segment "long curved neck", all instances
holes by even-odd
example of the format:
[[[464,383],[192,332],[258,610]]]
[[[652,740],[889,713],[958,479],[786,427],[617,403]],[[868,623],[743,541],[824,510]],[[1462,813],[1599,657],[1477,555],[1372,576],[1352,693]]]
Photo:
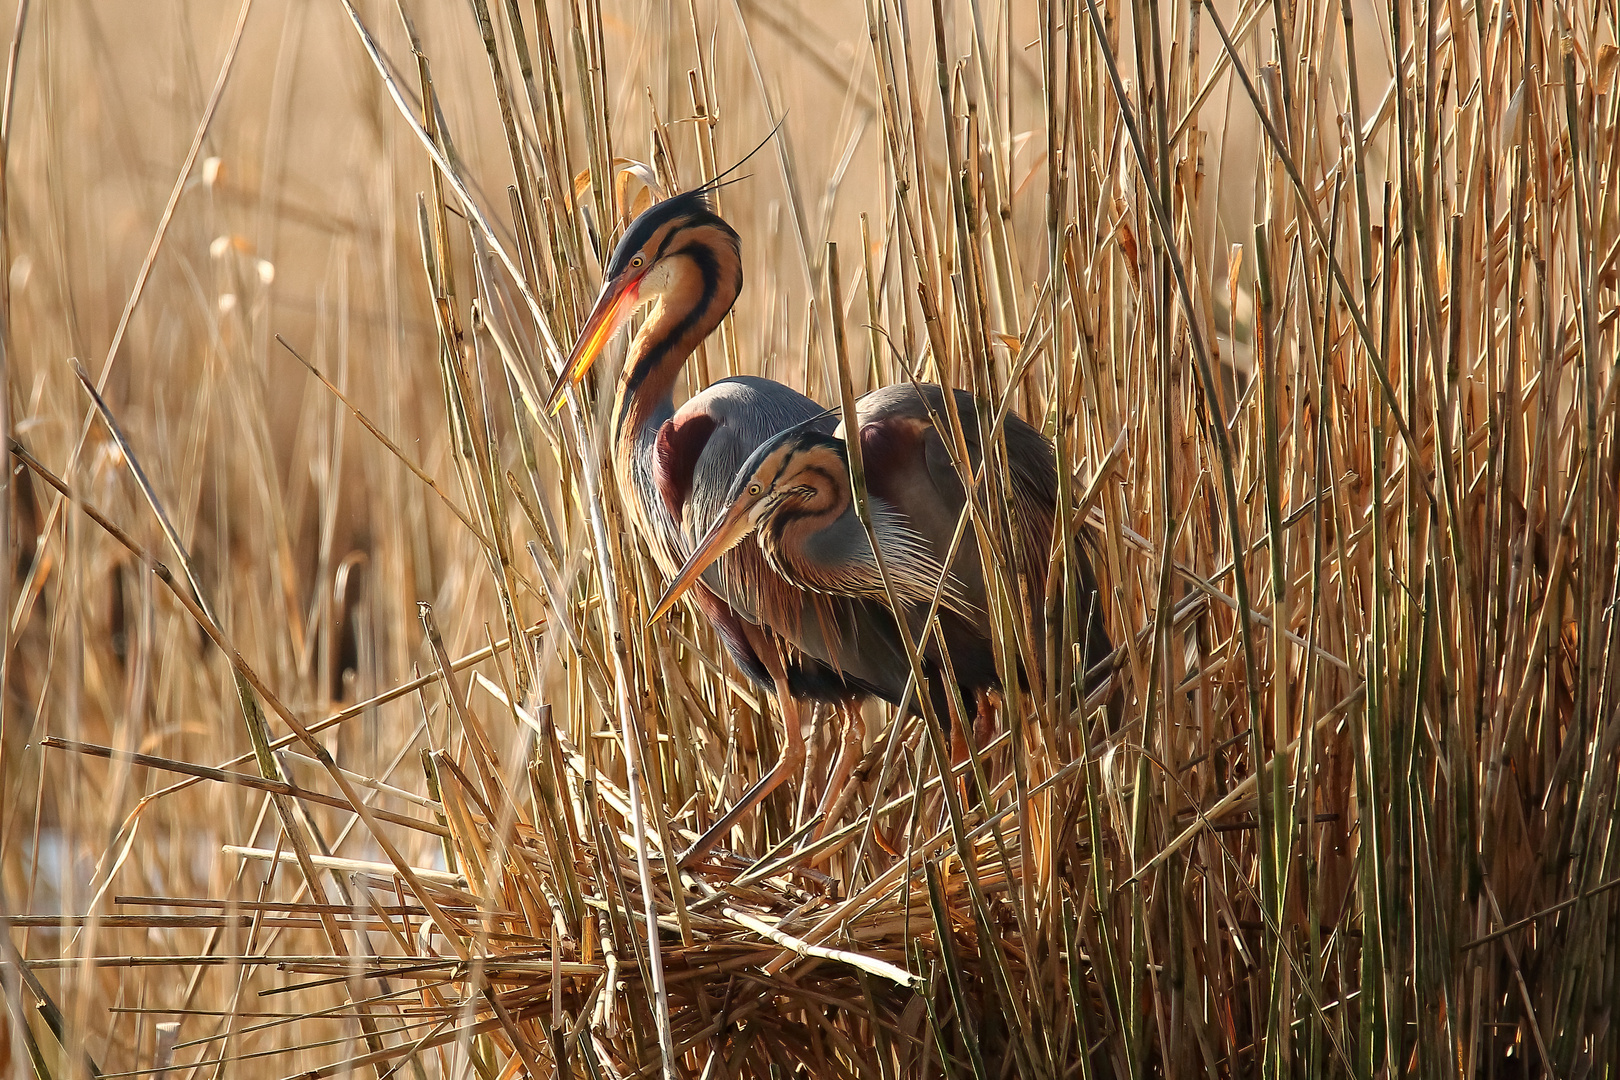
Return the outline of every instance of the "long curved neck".
[[[688,319],[670,311],[668,303],[660,299],[631,343],[623,371],[617,387],[612,420],[615,436],[619,441],[636,440],[639,435],[655,433],[658,425],[673,413],[673,386],[688,358],[718,320],[691,328],[683,326]]]
[[[674,414],[673,391],[676,379],[692,352],[718,324],[735,301],[741,283],[740,267],[733,258],[731,273],[725,273],[711,252],[699,247],[694,253],[674,256],[661,268],[655,268],[658,300],[631,344],[617,388],[611,422],[616,451],[613,455],[618,483],[639,531],[651,541],[654,551],[672,561],[665,571],[679,567],[674,537],[680,529],[680,509],[668,507],[659,488],[657,454],[660,429]]]
[[[655,305],[632,342],[616,392],[613,420],[615,437],[621,444],[649,444],[659,425],[673,413],[673,386],[688,358],[719,323],[735,301],[741,286],[740,265],[734,257],[719,256],[708,246],[692,245],[669,257],[666,267],[654,271],[662,277]]]

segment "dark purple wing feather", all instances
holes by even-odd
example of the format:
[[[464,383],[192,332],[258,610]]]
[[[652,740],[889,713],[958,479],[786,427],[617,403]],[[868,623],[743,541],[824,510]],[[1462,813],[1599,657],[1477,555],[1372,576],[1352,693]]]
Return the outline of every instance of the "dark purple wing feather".
[[[944,390],[936,385],[907,385],[883,388],[864,396],[859,403],[862,445],[870,490],[893,504],[908,520],[909,526],[933,545],[935,557],[942,561],[966,497],[960,477],[933,418],[946,422]],[[1008,416],[1004,427],[1012,502],[1016,516],[1016,553],[1028,590],[1029,609],[1037,649],[1044,654],[1046,577],[1052,543],[1057,487],[1056,460],[1051,444],[1035,429],[1017,416]],[[973,531],[966,532],[952,567],[968,598],[981,606],[985,600],[983,573]],[[970,466],[976,470],[983,456],[974,398],[966,391],[954,390]],[[1085,551],[1077,544],[1070,555],[1077,586],[1089,594],[1096,591],[1096,577]],[[1096,664],[1112,650],[1099,619],[1092,619],[1087,632],[1086,662]]]
[[[683,508],[690,499],[696,469],[703,452],[718,423],[714,417],[703,411],[684,408],[663,424],[658,433],[653,457],[655,486],[673,521],[681,521]]]

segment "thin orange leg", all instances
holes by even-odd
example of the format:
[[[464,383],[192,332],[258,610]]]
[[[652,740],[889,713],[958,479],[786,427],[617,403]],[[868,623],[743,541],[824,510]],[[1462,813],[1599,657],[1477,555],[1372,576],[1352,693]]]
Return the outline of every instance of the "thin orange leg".
[[[801,728],[798,704],[789,692],[784,660],[774,639],[767,648],[759,651],[775,683],[777,696],[785,724],[785,743],[782,756],[772,770],[764,776],[734,805],[684,852],[677,857],[678,869],[686,869],[706,855],[753,809],[786,780],[802,768],[807,752]]]
[[[994,739],[1001,696],[997,691],[986,688],[975,690],[976,710],[973,722],[973,747],[980,751]],[[968,745],[958,726],[953,728],[953,770],[969,760]],[[970,796],[977,789],[973,770],[965,770],[958,780],[958,792],[965,806],[975,801]]]
[[[969,759],[969,749],[963,729],[963,725],[954,723],[951,726],[951,764],[953,771]]]
[[[987,688],[976,691],[977,707],[974,728],[975,746],[982,750],[995,738],[998,716],[1003,696],[999,691]]]
[[[823,725],[826,720],[825,712],[820,705],[812,705],[810,712],[810,723],[811,737],[807,745],[806,762],[804,766],[804,779],[794,801],[793,828],[797,829],[807,820],[811,812],[809,808],[814,792],[814,784],[811,779],[821,767],[823,751],[820,738]]]
[[[838,709],[845,719],[844,735],[838,756],[829,774],[827,786],[817,811],[825,815],[815,830],[813,839],[820,839],[829,829],[856,791],[848,782],[864,749],[865,727],[858,700],[840,702]]]

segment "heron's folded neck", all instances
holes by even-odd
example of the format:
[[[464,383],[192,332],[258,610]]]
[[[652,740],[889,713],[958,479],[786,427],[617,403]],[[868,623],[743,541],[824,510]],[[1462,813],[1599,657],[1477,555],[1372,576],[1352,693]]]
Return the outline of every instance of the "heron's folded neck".
[[[650,425],[654,428],[673,412],[673,386],[688,358],[719,323],[735,301],[741,287],[741,271],[733,253],[719,258],[716,249],[706,245],[691,245],[671,255],[654,273],[659,277],[656,303],[632,341],[618,387],[615,405],[615,429],[619,441],[639,441],[639,433]]]
[[[782,575],[812,590],[887,600],[882,576],[867,535],[846,498],[834,511],[780,524],[761,533],[761,546]],[[965,599],[960,583],[934,558],[926,541],[906,525],[898,513],[881,499],[871,499],[872,524],[900,603],[929,604],[942,576],[948,579],[941,599],[945,608],[971,614],[973,605]]]

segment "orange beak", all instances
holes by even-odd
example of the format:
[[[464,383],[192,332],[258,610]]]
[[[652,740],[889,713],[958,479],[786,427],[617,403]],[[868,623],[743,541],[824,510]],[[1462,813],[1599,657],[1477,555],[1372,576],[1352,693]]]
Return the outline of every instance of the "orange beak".
[[[663,595],[649,621],[649,625],[662,618],[700,577],[708,567],[752,533],[758,525],[750,519],[750,510],[756,500],[739,499],[727,509],[689,557]]]
[[[641,274],[631,277],[622,276],[607,283],[586,322],[562,375],[555,384],[545,406],[547,415],[555,415],[560,408],[567,389],[581,381],[605,347],[639,304]]]

